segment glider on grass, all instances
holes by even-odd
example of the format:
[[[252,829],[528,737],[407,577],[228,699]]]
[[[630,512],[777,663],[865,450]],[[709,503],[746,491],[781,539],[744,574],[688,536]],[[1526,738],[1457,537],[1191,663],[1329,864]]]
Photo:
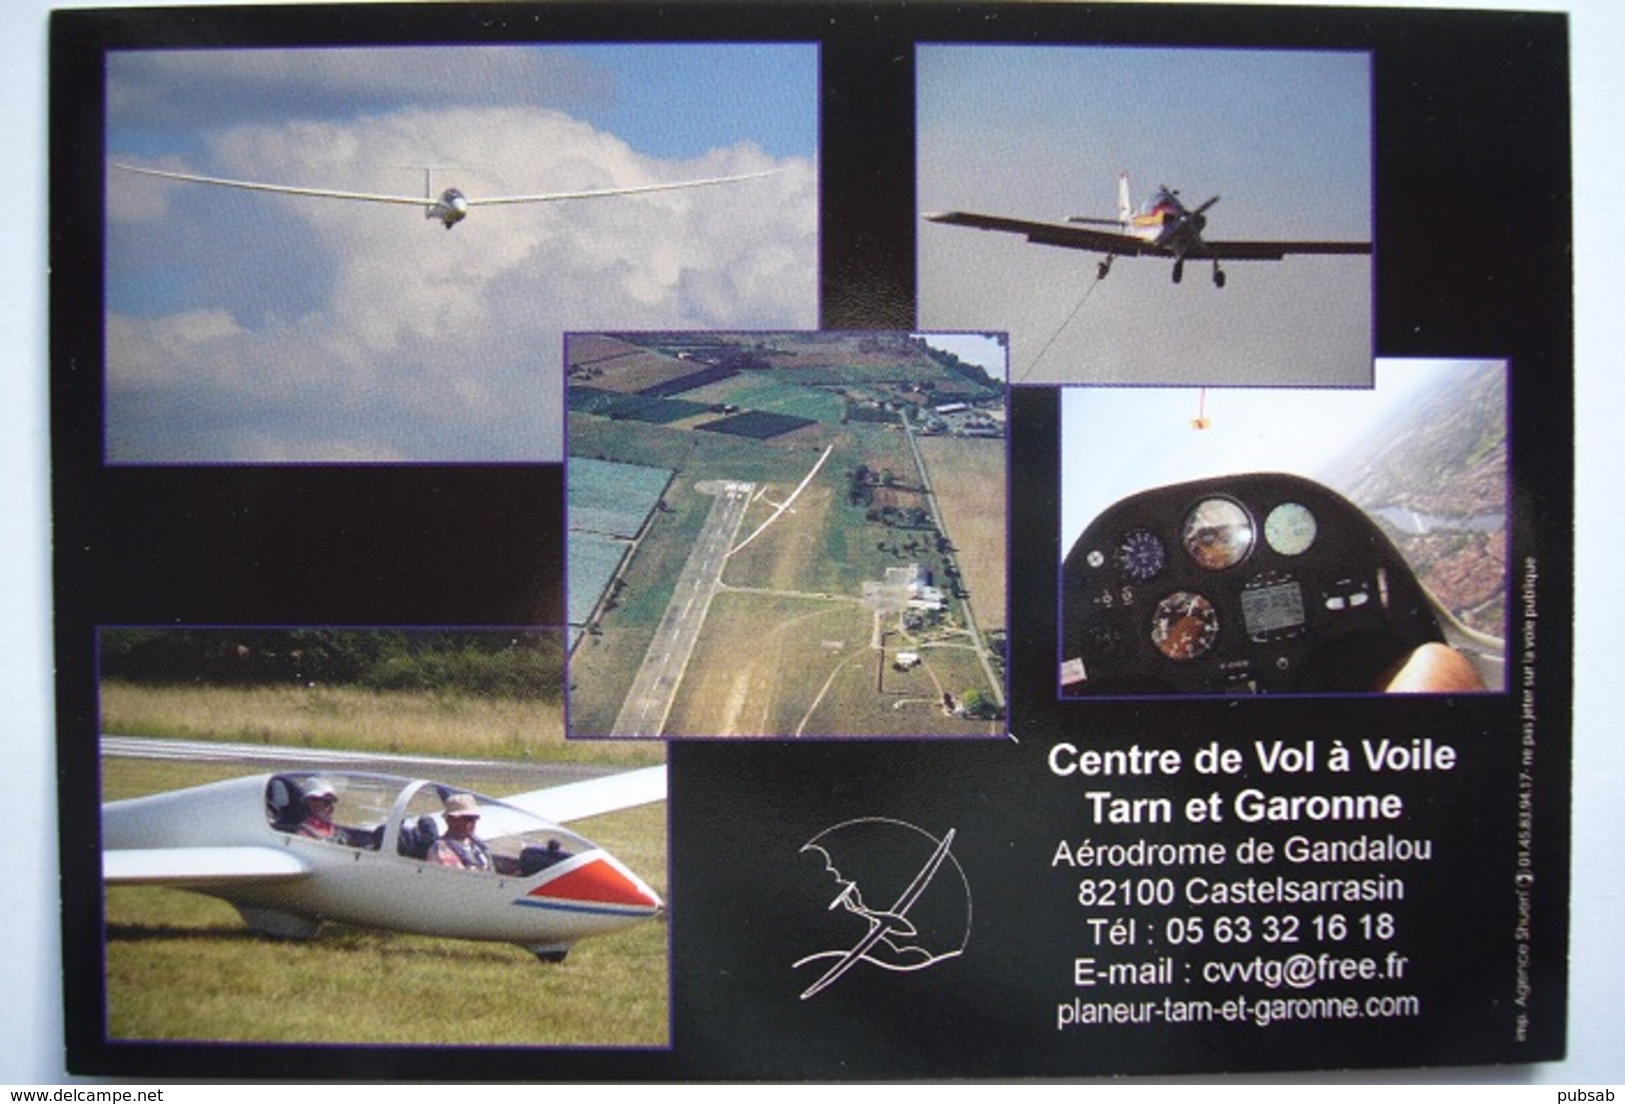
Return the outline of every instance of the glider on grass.
[[[186,889],[221,898],[236,907],[249,927],[268,936],[313,939],[324,919],[433,936],[519,944],[546,961],[559,962],[579,939],[614,931],[659,914],[664,905],[656,892],[616,858],[560,823],[666,799],[666,769],[662,766],[601,777],[497,800],[441,783],[362,773],[291,771],[247,777],[106,804],[103,809],[103,875],[108,885],[155,885]]]

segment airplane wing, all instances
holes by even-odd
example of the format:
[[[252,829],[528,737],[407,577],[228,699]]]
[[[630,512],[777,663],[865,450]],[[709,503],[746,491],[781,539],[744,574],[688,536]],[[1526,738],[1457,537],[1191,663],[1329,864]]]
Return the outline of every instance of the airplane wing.
[[[1035,243],[1115,255],[1164,255],[1164,251],[1137,237],[1085,228],[1081,226],[1023,220],[968,212],[951,211],[924,215],[927,220],[940,223],[1023,235]]]
[[[275,193],[369,202],[388,203],[433,208],[438,201],[434,197],[392,195],[273,184],[146,168],[115,162],[112,167],[135,173],[163,178]],[[768,170],[711,178],[616,188],[524,195],[485,197],[464,197],[468,206],[484,206],[552,202],[629,195],[716,185],[763,177],[784,171],[783,167]]]
[[[145,168],[114,162],[113,167],[134,173],[163,178],[267,192],[358,201],[402,204],[425,208],[433,207],[437,200],[423,196],[402,196],[280,185]]]
[[[973,213],[954,211],[923,216],[929,221],[1022,235],[1034,243],[1115,255],[1172,257],[1171,250],[1133,236],[1089,229],[1075,224],[1055,224]],[[1280,260],[1291,254],[1366,255],[1373,251],[1370,242],[1328,241],[1199,241],[1189,246],[1182,255],[1189,260]]]
[[[468,196],[467,201],[470,206],[553,202],[614,196],[621,196],[709,186],[759,178],[782,172],[784,167],[761,171],[718,177],[675,182],[582,191],[478,198]]]
[[[667,767],[661,765],[505,797],[502,802],[560,824],[640,805],[665,800],[667,795]]]
[[[111,885],[158,885],[182,888],[216,887],[233,884],[291,880],[309,875],[310,865],[287,850],[268,847],[241,846],[237,847],[198,847],[107,850],[103,856],[104,881]]]
[[[1185,254],[1186,259],[1243,260],[1280,260],[1291,254],[1348,255],[1369,255],[1372,251],[1371,243],[1340,241],[1202,241],[1189,248]]]

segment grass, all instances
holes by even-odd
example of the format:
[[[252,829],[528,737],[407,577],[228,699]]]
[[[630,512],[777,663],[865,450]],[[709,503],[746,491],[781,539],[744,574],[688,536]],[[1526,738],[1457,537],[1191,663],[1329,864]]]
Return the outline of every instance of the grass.
[[[987,691],[987,679],[969,648],[926,648],[926,663],[937,678],[923,670],[905,674],[894,671],[871,646],[874,614],[856,603],[727,591],[718,593],[676,699],[667,731],[676,734],[790,736],[875,736],[990,736],[999,730],[987,723],[945,716],[938,707],[943,689],[958,695],[972,688]],[[892,632],[886,642],[892,651],[909,643]]]
[[[380,692],[354,688],[288,686],[244,688],[197,686],[150,687],[108,680],[101,690],[102,731],[110,734],[379,752],[389,754],[421,754],[516,760],[601,761],[643,765],[662,761],[658,747],[623,743],[584,745],[564,740],[563,708],[560,703],[413,692]]]
[[[921,455],[928,469],[947,533],[958,549],[957,562],[964,576],[979,625],[985,631],[1005,626],[1007,617],[1006,580],[1007,551],[1006,444],[1003,439],[962,439],[928,436],[919,440]]]
[[[663,1046],[669,1043],[669,968],[666,924],[656,921],[579,944],[562,965],[542,965],[525,950],[508,945],[428,938],[329,924],[316,941],[297,943],[269,940],[249,932],[230,905],[202,895],[166,889],[116,887],[105,891],[108,1035],[119,1039],[334,1043],[578,1046]],[[666,860],[665,807],[663,802],[572,824],[622,859],[664,896]],[[124,797],[234,776],[233,768],[199,763],[156,763],[108,758],[102,766],[105,797]],[[517,765],[511,782],[523,787],[527,773]]]

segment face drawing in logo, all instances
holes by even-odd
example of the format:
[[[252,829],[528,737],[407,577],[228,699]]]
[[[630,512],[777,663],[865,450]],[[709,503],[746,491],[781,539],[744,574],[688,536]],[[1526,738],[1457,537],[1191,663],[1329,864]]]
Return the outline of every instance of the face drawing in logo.
[[[862,818],[836,824],[813,837],[800,850],[818,856],[837,889],[828,906],[830,948],[798,959],[792,969],[818,963],[824,970],[799,996],[803,1001],[826,989],[860,962],[892,972],[919,971],[960,955],[968,942],[972,915],[969,885],[951,849],[956,833],[951,829],[940,839],[909,823],[883,818]]]

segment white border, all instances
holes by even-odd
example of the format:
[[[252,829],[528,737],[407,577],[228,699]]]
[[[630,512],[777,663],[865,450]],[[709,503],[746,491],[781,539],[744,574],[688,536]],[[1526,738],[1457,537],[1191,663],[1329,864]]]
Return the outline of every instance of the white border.
[[[1619,214],[1625,210],[1625,129],[1619,122],[1625,87],[1625,6],[1614,0],[1506,3],[1501,0],[1432,0],[1428,7],[1571,12],[1577,335],[1577,521],[1572,921],[1568,1060],[1529,1067],[1381,1072],[1248,1079],[1252,1083],[1325,1081],[1458,1083],[1466,1080],[1577,1087],[1625,1080],[1625,938],[1625,848],[1625,727],[1612,714],[1625,696],[1625,651],[1617,624],[1618,595],[1625,586],[1625,511],[1618,488],[1625,409],[1625,260],[1617,249]],[[47,419],[47,94],[48,6],[46,0],[12,0],[0,7],[0,71],[9,74],[0,104],[0,147],[18,158],[8,170],[0,288],[0,506],[0,610],[0,706],[7,762],[3,791],[9,835],[4,892],[0,892],[0,991],[4,996],[5,1041],[0,1046],[0,1085],[67,1083],[63,1059],[51,641]],[[1528,209],[1505,212],[1506,219],[1540,219],[1539,196],[1530,196]],[[374,1091],[368,1100],[423,1099],[429,1094]],[[58,7],[130,6],[115,0],[69,0]],[[1537,1091],[1541,1100],[1555,1100],[1554,1089]]]

